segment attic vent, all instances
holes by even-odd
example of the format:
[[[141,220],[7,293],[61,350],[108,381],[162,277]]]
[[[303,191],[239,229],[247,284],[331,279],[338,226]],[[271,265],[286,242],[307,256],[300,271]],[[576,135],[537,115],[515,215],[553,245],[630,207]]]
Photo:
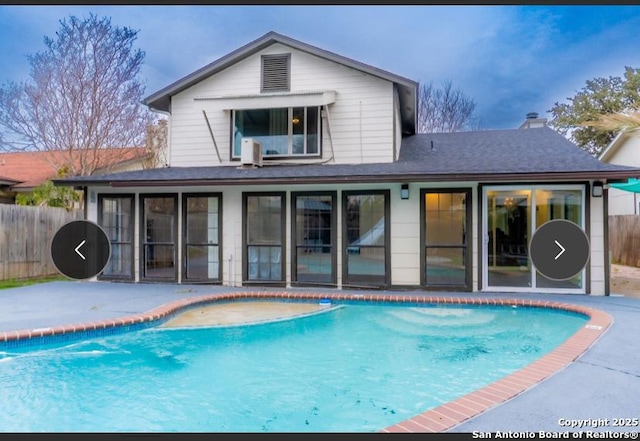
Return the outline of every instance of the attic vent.
[[[290,54],[277,54],[275,55],[262,55],[262,67],[261,92],[284,91],[290,91]]]

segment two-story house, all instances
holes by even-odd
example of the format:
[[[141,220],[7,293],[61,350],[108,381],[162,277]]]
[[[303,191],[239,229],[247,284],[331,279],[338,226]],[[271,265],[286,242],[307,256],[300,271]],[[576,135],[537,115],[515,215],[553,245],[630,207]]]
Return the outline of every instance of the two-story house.
[[[111,258],[100,278],[146,282],[215,283],[232,286],[312,286],[477,291],[521,291],[605,294],[608,288],[606,182],[640,176],[640,169],[601,163],[546,126],[537,115],[529,115],[519,129],[416,135],[417,82],[276,33],[271,32],[145,98],[145,105],[169,116],[169,166],[165,168],[57,180],[58,185],[73,185],[87,192],[86,218],[100,224],[111,239]],[[582,271],[568,280],[548,280],[535,270],[528,253],[530,237],[549,219],[567,219],[579,225],[590,239],[589,261]]]

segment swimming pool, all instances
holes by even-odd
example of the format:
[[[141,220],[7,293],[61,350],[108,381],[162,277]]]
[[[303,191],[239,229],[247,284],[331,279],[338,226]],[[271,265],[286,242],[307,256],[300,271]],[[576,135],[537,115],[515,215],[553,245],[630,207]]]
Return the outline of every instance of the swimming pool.
[[[522,368],[555,348],[584,325],[588,317],[568,311],[518,306],[426,305],[376,305],[366,304],[344,304],[319,314],[291,320],[256,325],[184,330],[162,330],[154,328],[117,335],[105,336],[39,350],[11,349],[0,355],[0,383],[4,391],[0,400],[0,427],[5,431],[59,431],[118,432],[122,431],[261,432],[370,432],[382,429],[475,390]]]

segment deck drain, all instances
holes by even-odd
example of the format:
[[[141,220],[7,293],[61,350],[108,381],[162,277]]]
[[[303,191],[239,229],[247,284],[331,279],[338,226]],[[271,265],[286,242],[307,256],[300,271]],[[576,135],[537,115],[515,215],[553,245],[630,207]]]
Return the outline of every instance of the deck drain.
[[[586,325],[585,328],[595,330],[602,330],[603,327],[599,325]]]

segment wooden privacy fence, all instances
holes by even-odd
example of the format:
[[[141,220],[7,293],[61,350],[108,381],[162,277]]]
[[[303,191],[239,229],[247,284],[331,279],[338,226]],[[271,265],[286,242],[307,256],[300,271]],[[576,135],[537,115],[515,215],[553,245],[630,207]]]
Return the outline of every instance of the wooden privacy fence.
[[[640,267],[640,216],[636,215],[616,215],[614,216],[609,216],[609,242],[611,261],[613,263],[636,267]]]
[[[59,228],[70,221],[83,218],[82,210],[68,211],[62,208],[24,206],[0,204],[0,280],[34,278],[58,274],[51,260],[50,253],[50,245],[54,235]]]

